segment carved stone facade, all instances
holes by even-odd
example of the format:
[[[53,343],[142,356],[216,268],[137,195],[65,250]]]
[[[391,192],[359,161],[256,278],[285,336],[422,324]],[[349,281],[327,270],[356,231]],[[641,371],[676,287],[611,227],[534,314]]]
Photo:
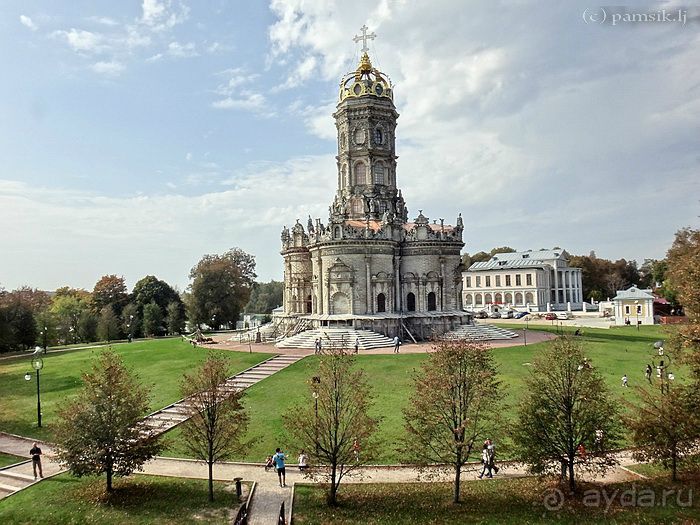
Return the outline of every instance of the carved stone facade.
[[[366,53],[356,71],[342,79],[339,100],[334,116],[338,135],[337,190],[327,223],[309,218],[305,229],[299,221],[290,229],[284,228],[281,236],[284,261],[284,311],[280,321],[291,328],[300,318],[309,320],[311,326],[350,326],[378,331],[386,335],[424,339],[448,331],[470,319],[462,309],[460,253],[462,248],[463,221],[460,215],[455,226],[445,225],[443,220],[430,222],[421,212],[410,222],[407,208],[396,180],[395,133],[398,115],[393,103],[393,89],[385,75],[373,68]]]

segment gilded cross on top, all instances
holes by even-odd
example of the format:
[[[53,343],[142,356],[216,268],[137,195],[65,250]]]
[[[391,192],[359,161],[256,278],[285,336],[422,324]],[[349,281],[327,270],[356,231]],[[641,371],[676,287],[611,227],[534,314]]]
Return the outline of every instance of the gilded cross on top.
[[[364,24],[361,28],[362,34],[361,36],[357,35],[354,36],[353,40],[356,44],[361,41],[363,45],[361,50],[363,53],[367,53],[368,49],[367,45],[367,41],[375,39],[376,35],[374,32],[368,34],[367,31],[368,27]]]

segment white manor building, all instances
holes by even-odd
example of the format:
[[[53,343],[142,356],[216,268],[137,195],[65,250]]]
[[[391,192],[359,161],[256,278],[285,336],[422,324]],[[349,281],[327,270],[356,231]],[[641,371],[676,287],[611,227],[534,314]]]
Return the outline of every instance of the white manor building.
[[[509,307],[523,309],[530,311],[573,310],[581,309],[583,303],[581,269],[569,267],[569,255],[564,249],[545,250],[505,253],[498,253],[487,261],[473,263],[463,274],[463,304],[465,309],[475,311],[497,307]]]

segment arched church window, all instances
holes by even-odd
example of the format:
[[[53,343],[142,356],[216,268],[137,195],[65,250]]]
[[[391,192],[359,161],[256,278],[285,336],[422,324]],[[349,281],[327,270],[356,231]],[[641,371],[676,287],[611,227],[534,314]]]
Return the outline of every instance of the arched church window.
[[[377,127],[374,131],[374,140],[375,144],[380,145],[383,143],[383,134],[381,129]]]
[[[337,239],[341,238],[341,230],[340,226],[336,226],[334,230],[334,237]]]
[[[363,215],[364,213],[364,201],[360,198],[358,198],[352,201],[352,209],[353,215]]]
[[[381,293],[377,295],[377,312],[385,312],[386,310],[386,298],[385,294]]]
[[[385,185],[385,169],[383,164],[379,163],[374,166],[374,184],[381,185]]]
[[[411,312],[415,311],[416,309],[416,301],[415,294],[411,292],[410,291],[407,295],[407,310]]]
[[[343,131],[340,135],[339,144],[340,149],[345,149],[346,145],[346,135]]]
[[[367,170],[365,164],[359,161],[354,167],[354,172],[356,184],[366,184],[367,174]]]
[[[429,292],[427,298],[427,307],[428,311],[433,311],[437,310],[436,300],[436,296],[435,292]]]

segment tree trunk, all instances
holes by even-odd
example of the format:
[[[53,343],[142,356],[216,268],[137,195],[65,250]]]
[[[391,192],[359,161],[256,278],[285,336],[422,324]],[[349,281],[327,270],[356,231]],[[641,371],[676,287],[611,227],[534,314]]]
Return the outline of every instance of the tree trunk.
[[[334,461],[332,464],[331,474],[331,478],[330,491],[328,497],[328,505],[333,506],[337,506],[337,492],[336,477],[337,463]]]
[[[214,500],[213,481],[213,461],[209,460],[211,461],[208,461],[208,472],[209,478],[208,482],[209,490],[209,502],[213,502]]]
[[[461,467],[461,461],[457,461],[455,465],[454,491],[453,498],[453,503],[458,504],[460,501],[460,489]]]
[[[113,488],[112,483],[113,474],[112,467],[113,466],[109,465],[106,470],[107,478],[107,492],[112,492]]]
[[[569,486],[571,493],[575,492],[576,487],[574,473],[574,458],[570,456],[568,465],[569,477]]]
[[[672,481],[677,481],[677,451],[675,446],[673,447],[672,458]]]

